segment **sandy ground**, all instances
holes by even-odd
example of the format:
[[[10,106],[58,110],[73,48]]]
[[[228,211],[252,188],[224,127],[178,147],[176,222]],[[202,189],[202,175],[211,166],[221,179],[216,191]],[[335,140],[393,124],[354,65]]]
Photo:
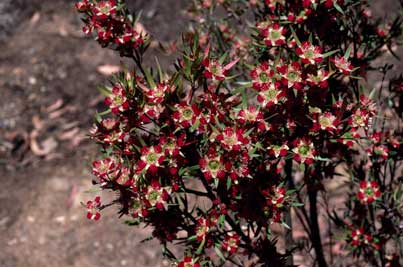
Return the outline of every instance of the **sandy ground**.
[[[38,1],[23,12],[17,12],[19,24],[9,25],[8,32],[13,32],[0,45],[0,244],[0,267],[66,267],[70,266],[83,267],[131,266],[135,267],[164,266],[157,241],[139,243],[152,234],[147,230],[137,230],[116,221],[115,209],[110,209],[99,222],[94,223],[85,219],[85,210],[80,204],[93,196],[85,191],[91,187],[90,163],[95,158],[97,148],[85,138],[96,111],[102,109],[102,101],[95,87],[106,81],[107,76],[101,74],[98,67],[108,65],[119,65],[120,60],[113,52],[100,48],[95,42],[83,37],[79,18],[72,7],[74,1]],[[131,6],[144,9],[143,21],[146,27],[162,41],[171,41],[178,37],[184,23],[180,13],[185,1],[171,0],[157,1],[135,1]],[[177,23],[170,27],[172,9],[175,9]]]

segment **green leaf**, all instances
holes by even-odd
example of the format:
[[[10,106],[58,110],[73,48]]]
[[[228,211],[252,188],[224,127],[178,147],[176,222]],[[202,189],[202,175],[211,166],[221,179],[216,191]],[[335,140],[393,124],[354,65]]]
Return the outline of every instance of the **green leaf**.
[[[347,61],[349,58],[351,53],[352,47],[353,46],[349,46],[346,51],[344,55],[344,57]]]
[[[195,235],[191,236],[186,239],[189,241],[193,241],[197,240],[197,236]]]
[[[319,161],[330,162],[332,161],[328,158],[324,158],[320,156],[316,156],[315,159],[315,160]]]
[[[186,169],[186,168],[181,167],[178,172],[178,175],[181,176],[185,173]]]
[[[217,221],[218,228],[221,229],[222,229],[222,228],[224,224],[225,219],[225,215],[221,215]]]
[[[285,222],[281,222],[281,225],[290,230],[291,230],[291,227],[287,224]]]
[[[393,197],[393,198],[395,202],[399,202],[401,201],[402,193],[402,186],[400,183],[398,189],[394,192]]]
[[[111,111],[111,109],[108,109],[102,112],[97,112],[98,115],[102,117],[103,116],[109,114]]]
[[[200,124],[200,120],[198,117],[195,122],[190,129],[191,132],[193,132],[197,129]]]
[[[228,191],[231,187],[232,183],[232,179],[231,178],[227,178],[227,189]]]
[[[342,9],[337,3],[337,1],[333,1],[333,4],[336,10],[344,15],[344,11]]]
[[[142,135],[138,135],[137,138],[140,143],[143,147],[146,147],[147,145],[143,138],[140,136]]]
[[[198,47],[199,43],[199,35],[197,30],[193,36],[194,37],[193,40],[193,51],[196,51]]]
[[[337,50],[333,50],[328,52],[324,54],[322,54],[323,58],[326,58],[338,52],[339,50],[338,48]]]
[[[290,27],[292,34],[298,46],[301,46],[301,43],[297,35],[292,27]]]
[[[223,64],[228,55],[228,52],[226,52],[220,57],[219,62],[221,65]]]
[[[180,195],[177,194],[177,198],[176,198],[178,202],[178,203],[182,208],[184,205],[182,199],[180,196]]]
[[[155,57],[156,62],[157,66],[157,68],[159,76],[159,82],[161,82],[165,79],[163,79],[163,74],[159,61],[157,57]]]
[[[107,97],[111,95],[111,88],[109,88],[105,86],[101,85],[102,86],[98,86],[97,89],[102,95],[107,96]]]
[[[200,244],[196,252],[197,256],[198,255],[203,251],[206,239],[203,239],[203,240]]]
[[[127,220],[124,222],[126,225],[133,226],[137,226],[141,223],[139,219],[138,218],[131,220]]]
[[[247,131],[247,132],[243,134],[243,137],[248,137],[253,131],[254,130],[256,129],[252,127],[252,128]]]
[[[218,188],[219,183],[219,179],[217,178],[214,179],[214,184],[215,188]]]
[[[373,88],[370,93],[369,95],[369,99],[370,99],[374,100],[375,98],[376,88]]]
[[[223,254],[221,250],[220,250],[218,246],[214,246],[214,249],[217,255],[221,260],[226,261],[226,259]]]
[[[155,88],[156,86],[156,85],[152,76],[149,70],[145,69],[144,70],[144,71],[146,75],[146,79],[151,88]]]
[[[193,165],[195,166],[188,167],[188,170],[192,171],[200,169],[200,166],[198,165]]]

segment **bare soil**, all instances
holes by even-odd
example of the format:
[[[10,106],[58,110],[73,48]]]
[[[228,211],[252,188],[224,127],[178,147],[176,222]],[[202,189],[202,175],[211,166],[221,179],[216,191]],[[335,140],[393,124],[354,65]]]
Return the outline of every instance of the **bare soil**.
[[[74,1],[45,0],[41,1],[6,1],[1,3],[0,10],[9,17],[0,21],[0,110],[0,241],[0,267],[107,267],[126,266],[139,267],[166,266],[162,259],[157,241],[139,242],[151,235],[151,231],[132,228],[116,221],[116,215],[113,209],[103,214],[103,219],[95,223],[85,218],[85,210],[80,203],[92,198],[94,194],[85,193],[91,186],[90,164],[96,157],[97,148],[85,137],[92,124],[95,111],[102,109],[102,101],[95,87],[107,81],[107,76],[100,73],[100,65],[107,69],[120,64],[120,59],[113,52],[100,48],[95,42],[83,37],[80,20],[73,8]],[[181,13],[186,1],[172,0],[151,0],[147,1],[129,1],[132,8],[144,10],[142,18],[146,28],[161,41],[171,41],[179,37],[184,25],[184,19]],[[151,48],[150,54],[158,53]]]

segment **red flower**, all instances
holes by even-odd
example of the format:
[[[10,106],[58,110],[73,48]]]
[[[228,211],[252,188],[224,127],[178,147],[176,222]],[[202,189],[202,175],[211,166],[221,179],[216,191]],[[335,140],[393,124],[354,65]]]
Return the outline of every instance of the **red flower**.
[[[93,12],[97,19],[102,20],[106,20],[108,17],[116,14],[116,8],[117,10],[116,1],[114,0],[109,0],[107,1],[103,1],[97,2],[95,7],[93,8]]]
[[[232,233],[228,233],[225,237],[225,238],[222,244],[222,248],[223,250],[228,252],[231,254],[233,254],[237,252],[240,241],[240,238],[238,234]]]
[[[316,153],[314,146],[312,142],[306,139],[299,139],[294,142],[295,147],[293,149],[294,154],[294,158],[297,162],[301,163],[312,164],[314,161],[314,157]]]
[[[187,256],[180,262],[179,261],[178,267],[201,267],[200,263],[195,259],[191,258],[193,257]]]
[[[116,168],[120,166],[120,164],[117,164],[115,161],[108,157],[104,158],[105,159],[94,161],[92,164],[93,168],[91,172],[102,180],[105,180],[107,177],[108,179],[109,174],[113,173],[116,169]]]
[[[161,146],[157,145],[158,146],[147,147],[143,147],[141,150],[141,154],[142,154],[138,163],[137,169],[137,173],[144,171],[148,171],[148,169],[151,173],[155,173],[157,172],[157,168],[160,167],[164,160],[164,154],[162,150]]]
[[[132,199],[132,203],[130,208],[130,212],[131,214],[134,218],[145,217],[147,216],[148,212],[146,208],[144,203],[139,199]]]
[[[302,76],[301,67],[299,63],[298,62],[294,62],[288,65],[284,64],[278,67],[277,66],[278,73],[279,71],[281,78],[282,76],[282,83],[289,88],[294,87],[292,88],[298,89],[302,89]]]
[[[278,84],[271,83],[269,87],[260,91],[257,97],[257,100],[263,107],[268,108],[274,105],[276,105],[280,102],[284,102],[286,99],[286,94],[284,90],[279,89],[280,85]]]
[[[250,75],[252,78],[252,85],[254,89],[259,90],[264,90],[268,88],[271,83],[271,79],[274,75],[274,70],[270,69],[269,62],[263,62],[263,63],[257,66],[251,71]]]
[[[224,178],[226,173],[225,171],[224,160],[222,156],[217,155],[214,153],[207,153],[207,155],[200,159],[199,162],[200,167],[202,172],[207,180],[211,180],[212,178],[216,178],[220,179]]]
[[[99,220],[101,216],[100,212],[99,212],[101,204],[101,201],[99,196],[98,196],[92,201],[88,201],[86,205],[87,209],[87,218],[90,220]]]
[[[105,100],[105,104],[110,107],[113,113],[117,114],[126,110],[129,109],[129,103],[126,97],[126,93],[124,89],[120,86],[115,86],[112,88],[112,92],[111,96],[107,97]]]
[[[243,129],[235,129],[235,130],[229,127],[226,127],[221,133],[217,135],[216,140],[220,142],[224,149],[229,150],[229,151],[234,150],[239,151],[241,147],[241,146],[249,144],[250,140],[246,137],[243,135],[245,134]]]
[[[224,80],[228,74],[228,70],[232,68],[238,61],[238,59],[224,66],[221,65],[218,60],[210,60],[206,57],[203,61],[203,65],[205,68],[204,75],[207,79],[220,80]]]
[[[379,157],[380,159],[387,160],[389,157],[389,149],[387,146],[383,145],[372,145],[367,151],[371,157],[372,156]]]
[[[282,157],[286,156],[289,150],[289,147],[285,144],[284,144],[280,146],[276,145],[272,145],[267,148],[270,154],[276,157],[276,158],[281,157]]]
[[[373,181],[372,182],[366,181],[361,181],[359,191],[357,192],[357,196],[361,203],[366,204],[370,204],[379,199],[381,199],[380,198],[382,194],[379,187],[377,182]]]
[[[378,248],[379,250],[379,244],[377,240],[376,239],[374,240],[373,236],[369,234],[366,234],[364,228],[361,227],[357,229],[352,229],[349,236],[350,242],[353,247],[370,246],[374,247],[372,248]]]
[[[345,57],[336,57],[333,59],[332,60],[338,70],[345,75],[350,75],[354,68],[353,67],[351,63],[347,61]]]
[[[364,108],[358,108],[352,115],[349,120],[349,125],[354,128],[363,127],[368,127],[369,122],[372,116],[373,115]]]
[[[301,58],[301,61],[305,64],[312,64],[319,63],[323,61],[323,56],[321,53],[322,51],[321,47],[317,46],[313,46],[311,43],[307,42],[303,42],[300,47],[297,47],[296,50],[297,55]]]
[[[144,42],[144,41],[140,33],[139,33],[135,30],[132,28],[130,27],[125,30],[124,34],[121,35],[116,37],[115,39],[115,43],[118,44],[123,45],[132,44],[133,49],[134,48],[137,48],[138,46]]]
[[[155,207],[160,210],[166,210],[167,208],[167,202],[170,196],[169,193],[170,189],[168,188],[162,188],[158,182],[153,182],[152,185],[147,187],[144,192],[144,200],[148,207]]]
[[[83,0],[75,4],[75,7],[78,11],[83,12],[89,10],[93,5],[93,4],[88,2],[88,0]]]
[[[150,121],[150,119],[156,119],[160,118],[160,115],[164,112],[165,108],[166,107],[160,104],[159,104],[145,103],[143,107],[138,110],[139,116],[140,116],[140,120],[143,124],[151,122]]]
[[[313,114],[314,120],[314,122],[313,131],[322,130],[330,132],[333,132],[337,130],[337,127],[339,123],[339,121],[335,115],[328,111],[326,111],[326,112],[318,114]]]
[[[285,35],[287,31],[285,27],[278,25],[280,24],[274,23],[276,24],[270,25],[266,28],[261,30],[261,35],[263,36],[265,44],[268,46],[280,46],[286,43],[286,39],[284,35]]]
[[[202,62],[202,64],[205,68],[204,73],[205,78],[210,79],[216,80],[221,81],[219,80],[224,80],[228,74],[229,69],[231,69],[239,60],[239,58],[234,60],[228,64],[224,66],[223,67],[222,62],[221,62],[215,59],[209,59],[210,47],[208,44],[204,52],[204,58]]]
[[[316,75],[315,75],[308,73],[308,77],[307,80],[310,85],[318,85],[322,88],[326,88],[328,86],[328,82],[327,81],[330,76],[328,71],[321,69],[317,71]]]
[[[263,113],[253,106],[249,106],[247,109],[243,109],[239,111],[237,118],[240,123],[243,124],[248,123],[252,123],[263,120]]]
[[[277,4],[278,5],[285,6],[286,2],[286,0],[265,0],[265,4],[273,11],[275,10]]]
[[[201,113],[200,111],[195,104],[191,105],[188,105],[183,103],[181,104],[176,104],[175,106],[176,110],[173,115],[174,120],[178,123],[181,128],[187,128],[192,126],[195,124]]]
[[[204,218],[200,218],[197,220],[198,224],[196,230],[196,235],[198,242],[201,242],[206,239],[206,237],[209,231],[210,227],[211,224],[209,220]]]
[[[140,83],[137,85],[142,89],[146,96],[148,101],[151,103],[162,103],[164,100],[167,93],[172,92],[175,88],[168,85],[169,84],[161,83],[157,84],[154,88],[148,88],[142,84]]]
[[[351,244],[354,246],[359,246],[361,244],[363,237],[364,233],[364,229],[363,228],[359,228],[359,229],[352,230],[350,234],[351,236]]]
[[[134,179],[133,175],[128,167],[125,167],[118,170],[116,182],[121,185],[124,186],[129,186],[133,184],[134,180]]]

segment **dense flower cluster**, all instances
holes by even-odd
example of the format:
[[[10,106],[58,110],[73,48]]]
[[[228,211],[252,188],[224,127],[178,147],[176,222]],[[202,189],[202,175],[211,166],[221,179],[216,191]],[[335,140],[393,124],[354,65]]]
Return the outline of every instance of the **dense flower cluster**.
[[[292,206],[310,236],[319,267],[328,266],[323,254],[316,201],[325,179],[342,175],[336,170],[347,166],[355,193],[348,207],[348,218],[331,217],[339,226],[349,228],[347,239],[355,250],[369,254],[368,247],[383,249],[382,244],[403,234],[397,225],[400,209],[392,206],[401,201],[401,191],[392,192],[396,186],[393,176],[398,167],[392,163],[401,160],[401,129],[381,118],[385,104],[375,97],[374,93],[367,92],[359,82],[370,68],[370,62],[376,58],[385,44],[390,46],[401,30],[397,22],[381,32],[376,26],[376,22],[364,15],[366,5],[361,1],[325,0],[290,1],[268,0],[195,0],[189,13],[199,25],[198,30],[184,35],[181,54],[172,73],[166,73],[158,66],[157,72],[148,68],[141,62],[149,37],[137,32],[135,22],[122,1],[83,0],[75,6],[84,15],[85,33],[96,32],[96,38],[101,45],[110,47],[135,61],[136,69],[118,74],[110,86],[103,88],[107,110],[98,117],[90,136],[103,147],[104,157],[93,162],[94,181],[99,187],[117,192],[121,215],[127,215],[129,224],[145,224],[154,228],[153,235],[163,243],[165,255],[180,267],[221,266],[226,262],[243,267],[247,258],[256,257],[263,266],[285,266],[289,253],[283,254],[276,251],[275,238],[271,232],[272,224],[279,223],[287,228]],[[166,245],[177,240],[186,247],[184,259],[177,259]],[[99,219],[100,198],[87,202],[88,219]],[[236,19],[244,26],[248,8],[256,14],[256,23],[250,27],[231,27]],[[309,194],[308,213],[300,195]],[[381,233],[376,224],[394,225]],[[378,266],[378,258],[371,254],[371,264]],[[224,18],[216,14],[224,11],[231,15]],[[402,90],[396,90],[392,97],[398,97]],[[365,228],[350,227],[365,224]],[[296,175],[303,178],[297,182]],[[375,202],[383,205],[368,205]]]
[[[101,45],[106,46],[115,45],[117,49],[123,52],[124,50],[131,51],[136,48],[144,42],[144,38],[143,33],[136,30],[136,26],[133,21],[131,21],[120,5],[120,0],[107,0],[99,1],[83,0],[75,4],[76,9],[86,15],[85,21],[86,25],[83,29],[84,34],[90,35],[95,32],[98,41]]]

